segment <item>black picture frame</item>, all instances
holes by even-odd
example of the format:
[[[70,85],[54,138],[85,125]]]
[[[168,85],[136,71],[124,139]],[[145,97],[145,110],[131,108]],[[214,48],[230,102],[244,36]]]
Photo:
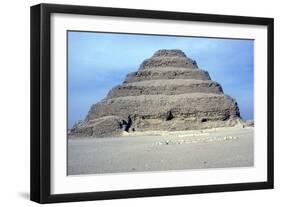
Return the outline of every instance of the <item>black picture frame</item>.
[[[30,38],[31,44],[31,126],[31,143],[30,160],[31,164],[30,185],[30,200],[40,203],[47,203],[62,202],[95,200],[129,198],[155,196],[219,192],[264,189],[272,189],[274,181],[274,149],[273,145],[274,125],[274,74],[273,70],[274,34],[274,19],[268,18],[220,15],[176,12],[145,10],[80,6],[48,4],[40,4],[31,7],[31,34]],[[175,187],[144,189],[113,191],[76,193],[70,194],[51,194],[51,172],[51,161],[50,157],[51,145],[50,137],[51,121],[50,106],[51,108],[51,97],[50,82],[51,78],[50,69],[50,34],[51,30],[50,15],[53,13],[61,13],[91,15],[141,18],[188,21],[214,23],[226,23],[252,25],[263,25],[267,27],[267,73],[268,77],[267,82],[267,91],[268,95],[267,100],[267,122],[268,126],[267,137],[267,181],[263,182],[256,182],[229,184],[207,185],[197,186]]]

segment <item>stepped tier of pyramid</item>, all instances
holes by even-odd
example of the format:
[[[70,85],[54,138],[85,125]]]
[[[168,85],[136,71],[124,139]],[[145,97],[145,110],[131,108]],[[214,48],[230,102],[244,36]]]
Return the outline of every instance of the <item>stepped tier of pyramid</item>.
[[[144,60],[137,71],[128,74],[123,83],[111,89],[105,98],[91,107],[84,121],[77,122],[70,131],[72,135],[100,137],[120,135],[124,131],[155,131],[162,130],[166,131],[204,129],[220,127],[235,126],[241,122],[239,110],[237,103],[234,99],[229,96],[224,94],[220,84],[211,80],[208,72],[203,70],[199,69],[196,62],[188,57],[180,50],[157,50],[151,58]]]

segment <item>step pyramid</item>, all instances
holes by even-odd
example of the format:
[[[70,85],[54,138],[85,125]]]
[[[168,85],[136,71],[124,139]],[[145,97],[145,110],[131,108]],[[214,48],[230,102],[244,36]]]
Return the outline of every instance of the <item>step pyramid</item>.
[[[92,105],[85,119],[74,125],[70,132],[73,135],[99,137],[120,135],[124,131],[130,132],[135,131],[154,131],[163,130],[167,131],[203,129],[220,127],[235,126],[241,122],[238,104],[234,99],[224,93],[220,84],[211,80],[209,73],[198,68],[197,62],[189,58],[180,50],[175,49],[173,50],[159,50],[155,52],[151,58],[144,60],[137,71],[128,74],[123,83],[112,88],[104,99],[97,103]]]

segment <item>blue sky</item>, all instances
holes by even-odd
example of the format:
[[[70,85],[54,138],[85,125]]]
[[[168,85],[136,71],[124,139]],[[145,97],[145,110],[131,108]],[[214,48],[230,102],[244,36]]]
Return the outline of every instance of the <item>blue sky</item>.
[[[248,40],[186,37],[146,35],[123,34],[84,32],[69,32],[68,33],[68,127],[71,128],[76,121],[84,119],[89,110],[91,105],[99,101],[104,98],[109,90],[114,86],[122,83],[127,73],[137,71],[139,66],[143,60],[152,56],[154,52],[160,49],[181,49],[189,57],[196,61],[200,69],[207,70],[213,80],[220,83],[225,93],[235,98],[238,103],[242,117],[245,119],[253,119],[253,70],[254,40]]]

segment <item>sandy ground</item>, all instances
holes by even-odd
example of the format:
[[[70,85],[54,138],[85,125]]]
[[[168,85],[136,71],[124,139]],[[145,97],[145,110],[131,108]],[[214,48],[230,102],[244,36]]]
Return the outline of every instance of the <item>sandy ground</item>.
[[[156,132],[134,133],[123,134],[123,137],[99,138],[89,138],[77,137],[68,139],[68,175],[107,173],[133,172],[152,171],[177,170],[211,168],[240,167],[253,166],[253,136],[254,128],[250,127],[246,128],[224,128],[207,130],[168,132]]]

